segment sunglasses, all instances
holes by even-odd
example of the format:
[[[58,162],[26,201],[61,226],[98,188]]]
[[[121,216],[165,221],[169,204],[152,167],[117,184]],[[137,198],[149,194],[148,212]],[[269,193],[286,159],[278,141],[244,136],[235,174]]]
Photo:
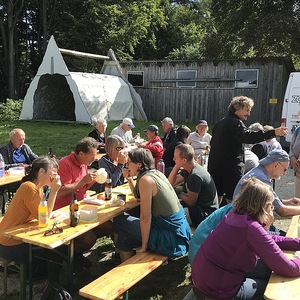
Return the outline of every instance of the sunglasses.
[[[125,148],[123,147],[116,147],[116,150],[119,151],[123,150]]]
[[[54,234],[58,234],[63,232],[63,228],[57,226],[59,223],[58,222],[54,222],[53,225],[52,229],[46,230],[44,234],[44,236],[50,236]]]

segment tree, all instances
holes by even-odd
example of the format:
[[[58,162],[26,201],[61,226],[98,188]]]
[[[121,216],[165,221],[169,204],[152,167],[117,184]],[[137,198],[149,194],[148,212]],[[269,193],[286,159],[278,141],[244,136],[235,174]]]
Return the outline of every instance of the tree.
[[[233,57],[237,58],[258,56],[261,57],[267,57],[290,56],[294,53],[299,54],[299,0],[264,0],[256,1],[246,0],[242,1],[226,0],[212,0],[212,5],[211,9],[215,30],[210,33],[206,41],[206,56],[212,58],[229,58]]]
[[[16,67],[15,63],[17,51],[17,49],[15,41],[17,41],[16,28],[17,23],[20,15],[22,11],[24,0],[17,0],[13,1],[9,0],[5,1],[1,0],[0,3],[3,6],[0,6],[0,12],[1,16],[0,21],[0,28],[2,39],[2,51],[0,59],[0,63],[4,78],[6,78],[8,82],[8,96],[14,100],[16,96]]]

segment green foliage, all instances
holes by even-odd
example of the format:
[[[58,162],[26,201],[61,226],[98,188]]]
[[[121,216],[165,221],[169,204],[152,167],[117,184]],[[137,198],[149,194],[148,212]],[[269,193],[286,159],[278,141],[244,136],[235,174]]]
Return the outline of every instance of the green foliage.
[[[0,110],[1,112],[0,117],[0,121],[4,121],[9,122],[15,121],[19,119],[22,108],[23,101],[21,100],[17,100],[7,99],[6,103],[0,104]]]

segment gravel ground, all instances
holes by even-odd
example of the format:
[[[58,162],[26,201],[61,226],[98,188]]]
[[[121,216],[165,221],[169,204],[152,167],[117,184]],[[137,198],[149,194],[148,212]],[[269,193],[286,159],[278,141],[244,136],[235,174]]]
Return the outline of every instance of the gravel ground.
[[[159,269],[155,271],[134,287],[130,297],[132,299],[150,299],[154,300],[163,299],[183,299],[184,295],[189,291],[189,267],[187,257],[184,257],[180,259],[170,261],[168,266]],[[89,270],[89,274],[84,274],[81,276],[74,278],[74,286],[76,290],[88,283],[115,266],[115,264],[111,257],[113,247],[109,243],[103,246],[103,242],[99,242],[97,246],[89,253],[87,253],[89,259],[94,262],[94,266]],[[293,170],[289,169],[286,175],[279,180],[276,180],[275,189],[280,198],[287,199],[292,198],[294,194],[294,187]],[[8,284],[8,291],[9,295],[7,299],[18,299],[19,287],[19,278],[17,274],[9,275]],[[275,225],[281,229],[287,231],[290,223],[290,218],[282,218],[276,214],[276,217]],[[34,283],[34,300],[40,299],[45,280],[42,280]],[[3,292],[3,273],[0,271],[0,299],[4,299]],[[159,296],[153,296],[151,293],[154,286],[158,287],[154,294]],[[77,295],[76,294],[73,299],[85,299]],[[62,278],[65,279],[64,274],[61,274]],[[161,290],[159,290],[159,286],[161,286]],[[179,274],[175,276],[174,274]]]

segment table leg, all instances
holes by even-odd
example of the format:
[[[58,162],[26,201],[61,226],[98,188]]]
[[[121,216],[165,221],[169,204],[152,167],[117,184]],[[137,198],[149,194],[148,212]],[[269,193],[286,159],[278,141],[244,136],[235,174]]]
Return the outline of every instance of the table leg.
[[[33,253],[32,255],[33,248],[32,244],[29,244],[29,259],[28,272],[29,288],[29,299],[33,299],[33,288],[32,271],[32,267],[33,257]]]
[[[68,251],[67,264],[67,268],[68,286],[68,290],[71,295],[73,294],[73,269],[74,251],[74,240],[73,238],[70,242],[70,243],[68,246]]]

